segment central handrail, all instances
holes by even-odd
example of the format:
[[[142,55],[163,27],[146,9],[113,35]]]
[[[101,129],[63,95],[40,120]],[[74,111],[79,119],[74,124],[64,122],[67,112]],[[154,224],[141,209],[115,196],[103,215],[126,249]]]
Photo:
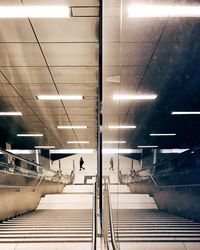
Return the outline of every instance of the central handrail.
[[[120,247],[116,240],[114,225],[113,220],[112,208],[110,200],[109,183],[106,182],[106,179],[105,181],[105,204],[107,200],[108,210],[108,211],[104,211],[104,215],[105,214],[108,212],[108,216],[110,229],[111,242],[113,250],[120,250]],[[107,247],[108,250],[109,248],[108,241],[109,243],[108,239],[105,239]]]
[[[97,189],[96,185],[96,181],[94,184],[93,197],[93,207],[92,222],[92,248],[90,249],[95,250],[96,250],[96,245],[97,229],[97,199],[96,195],[97,195],[96,189]]]

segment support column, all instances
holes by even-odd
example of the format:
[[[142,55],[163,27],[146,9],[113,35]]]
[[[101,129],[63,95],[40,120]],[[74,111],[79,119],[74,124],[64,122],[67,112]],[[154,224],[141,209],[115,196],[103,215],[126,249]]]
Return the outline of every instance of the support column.
[[[103,14],[103,7],[102,9],[103,0],[99,0],[99,63],[99,77],[98,94],[98,98],[97,102],[98,110],[97,129],[97,178],[99,194],[99,209],[101,229],[102,227],[102,114],[102,104],[103,106],[102,99],[102,94],[103,68],[103,62],[102,53],[103,45],[102,47],[103,39],[102,34],[103,20],[102,22]]]

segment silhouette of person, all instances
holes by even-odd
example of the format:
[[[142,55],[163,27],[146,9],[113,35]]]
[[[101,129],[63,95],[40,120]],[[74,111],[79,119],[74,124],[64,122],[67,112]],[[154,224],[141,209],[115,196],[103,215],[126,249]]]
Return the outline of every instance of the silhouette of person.
[[[85,171],[85,168],[83,167],[84,161],[82,157],[80,157],[80,167],[79,171],[81,171],[83,168]]]
[[[111,165],[109,169],[114,171],[114,166],[113,157],[111,157],[110,161],[110,165]]]

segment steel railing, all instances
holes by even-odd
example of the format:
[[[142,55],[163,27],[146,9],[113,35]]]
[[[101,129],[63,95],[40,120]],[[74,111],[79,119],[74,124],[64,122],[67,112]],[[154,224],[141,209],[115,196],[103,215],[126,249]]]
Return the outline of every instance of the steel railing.
[[[26,181],[26,186],[31,186],[38,187],[42,181],[43,180],[51,181],[52,182],[56,182],[64,184],[68,184],[73,182],[74,177],[74,173],[72,171],[71,175],[62,175],[56,171],[49,168],[43,165],[35,163],[20,156],[14,154],[6,150],[2,149],[0,149],[0,157],[1,155],[0,164],[0,173],[1,173],[6,176],[5,177],[1,183],[0,181],[0,186],[3,187],[12,186],[19,187],[17,186],[21,187],[24,186],[19,183],[18,182],[18,186],[14,180],[15,185],[14,185],[10,182],[11,178],[10,177],[9,182],[7,186],[6,179],[8,175],[13,178],[19,176],[17,177],[21,176],[25,178],[28,177],[37,180],[37,184],[32,182],[28,183]]]
[[[104,188],[104,213],[103,218],[104,216],[103,222],[104,220],[103,226],[104,242],[107,249],[109,249],[109,242],[108,235],[109,229],[110,227],[110,234],[111,242],[113,250],[120,250],[120,247],[117,241],[116,240],[114,224],[113,219],[112,207],[111,204],[110,199],[109,184],[108,184],[105,179]],[[109,224],[109,228],[108,227]]]

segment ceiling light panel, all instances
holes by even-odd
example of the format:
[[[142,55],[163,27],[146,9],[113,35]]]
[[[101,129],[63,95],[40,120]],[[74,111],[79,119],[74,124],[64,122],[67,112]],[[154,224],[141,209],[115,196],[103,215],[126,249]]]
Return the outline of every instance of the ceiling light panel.
[[[42,134],[17,134],[18,137],[41,137],[44,135]]]
[[[136,146],[139,148],[158,148],[158,146],[156,145],[148,145],[144,146],[146,145],[142,145],[140,146]]]
[[[152,136],[176,136],[176,133],[172,133],[160,134],[153,133],[149,135]]]
[[[22,5],[20,6],[0,6],[0,18],[47,18],[68,18],[70,15],[70,11],[69,7],[64,5],[46,6],[35,6],[37,5],[29,6]]]
[[[67,141],[68,144],[89,144],[91,142],[87,141]]]
[[[55,146],[35,146],[36,149],[51,149],[55,148]]]
[[[83,96],[79,95],[40,95],[36,97],[40,100],[82,100],[83,98]]]
[[[93,149],[52,149],[51,151],[50,149],[50,154],[92,154],[96,151]]]
[[[174,115],[200,115],[200,111],[175,111],[170,114]]]
[[[0,112],[0,116],[22,116],[22,113],[20,112]]]
[[[187,5],[160,5],[136,4],[132,4],[128,9],[128,17],[139,18],[151,18],[160,17],[158,18],[165,17],[200,17],[200,5],[196,5],[191,6]]]
[[[127,142],[125,141],[103,141],[103,144],[124,144]]]
[[[58,129],[87,129],[87,126],[83,125],[79,125],[81,126],[57,126]]]
[[[134,129],[137,127],[133,125],[120,125],[122,126],[114,125],[109,125],[108,128],[111,129]]]
[[[113,100],[155,100],[157,97],[157,95],[113,95]]]
[[[142,153],[142,150],[140,149],[102,149],[102,153],[105,154],[121,154],[119,153],[124,154],[138,153]]]

